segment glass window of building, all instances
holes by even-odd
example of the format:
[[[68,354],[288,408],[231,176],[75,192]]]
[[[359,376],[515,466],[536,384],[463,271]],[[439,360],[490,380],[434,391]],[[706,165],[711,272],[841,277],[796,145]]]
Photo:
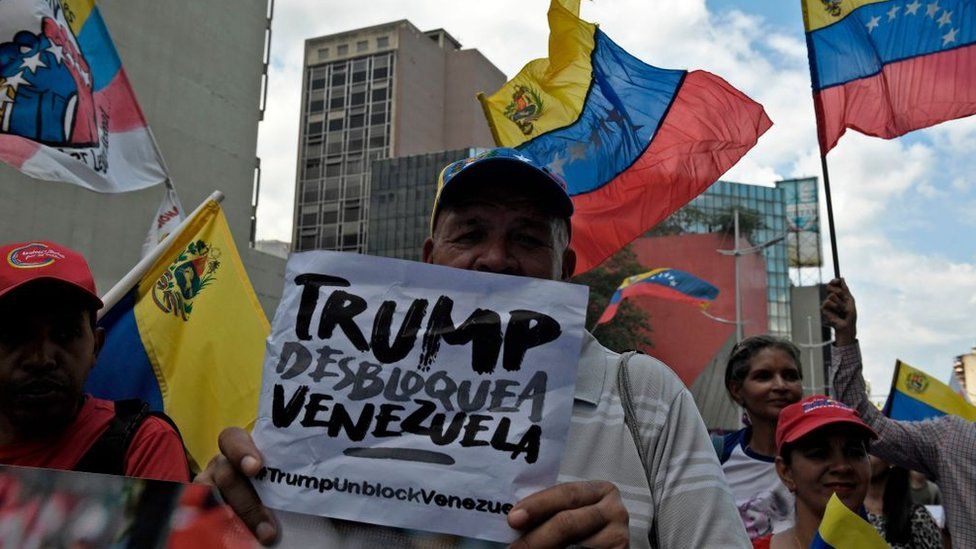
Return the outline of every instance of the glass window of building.
[[[387,36],[381,36],[376,38],[376,44],[378,48],[384,48],[389,47],[389,37]]]
[[[323,47],[318,50],[318,55],[320,59],[328,59],[329,55],[329,48],[327,47]]]
[[[360,41],[357,41],[356,46],[357,53],[358,52],[363,52],[367,51],[368,47],[368,41],[364,40]]]
[[[349,47],[347,44],[342,44],[337,46],[337,54],[340,56],[348,55]]]

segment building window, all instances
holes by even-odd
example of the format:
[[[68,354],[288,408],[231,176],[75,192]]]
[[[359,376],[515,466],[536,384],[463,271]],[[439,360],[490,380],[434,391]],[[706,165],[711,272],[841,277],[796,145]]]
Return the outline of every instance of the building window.
[[[342,72],[332,73],[331,80],[331,86],[335,87],[344,86],[345,82],[346,73]]]
[[[380,48],[384,48],[389,47],[389,37],[387,36],[380,36],[382,37],[377,37],[376,42],[377,47]]]
[[[325,47],[318,50],[318,54],[320,59],[328,59],[329,55],[329,47]]]
[[[347,55],[349,50],[349,46],[346,44],[342,44],[337,46],[337,53],[339,56],[343,56]]]
[[[367,51],[368,47],[368,41],[362,40],[364,41],[358,41],[356,44],[356,51],[359,52],[363,52]]]
[[[310,103],[309,112],[314,113],[320,112],[324,110],[324,100],[315,100]]]
[[[323,89],[325,86],[325,80],[324,78],[320,78],[318,79],[314,79],[311,84],[311,88],[312,90],[316,90]]]

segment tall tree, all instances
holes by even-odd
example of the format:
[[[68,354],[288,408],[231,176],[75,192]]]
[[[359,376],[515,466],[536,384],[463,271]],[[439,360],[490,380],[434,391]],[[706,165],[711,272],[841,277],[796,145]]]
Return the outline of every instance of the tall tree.
[[[611,297],[624,278],[648,270],[639,264],[633,251],[628,246],[619,251],[600,266],[572,279],[572,282],[589,286],[590,294],[586,322],[586,326],[603,345],[615,351],[634,350],[644,350],[652,344],[650,319],[646,312],[626,299],[620,306],[615,316],[610,322],[596,326],[596,322],[605,309]]]

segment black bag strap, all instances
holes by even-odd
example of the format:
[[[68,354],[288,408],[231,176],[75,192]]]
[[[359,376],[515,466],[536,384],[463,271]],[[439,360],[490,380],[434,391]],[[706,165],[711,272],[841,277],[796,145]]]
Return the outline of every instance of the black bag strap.
[[[72,470],[82,472],[123,475],[125,471],[125,457],[129,446],[142,423],[150,414],[148,403],[138,399],[115,401],[115,415],[106,430],[93,444]]]

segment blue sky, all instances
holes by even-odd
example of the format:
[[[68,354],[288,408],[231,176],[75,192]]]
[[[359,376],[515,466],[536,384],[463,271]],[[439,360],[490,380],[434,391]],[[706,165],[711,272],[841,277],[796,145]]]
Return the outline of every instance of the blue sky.
[[[886,392],[896,357],[947,380],[954,356],[967,352],[976,342],[976,258],[973,247],[976,224],[976,157],[976,119],[969,117],[888,142],[848,132],[828,157],[838,228],[840,263],[860,306],[859,331],[867,376],[878,394]],[[716,73],[764,105],[775,125],[751,152],[723,178],[768,186],[783,178],[821,174],[799,0],[585,0],[581,17],[596,22],[619,45],[650,64],[667,68],[704,69]],[[405,18],[423,30],[444,27],[467,48],[476,48],[511,77],[527,60],[547,55],[546,0],[494,0],[490,4],[442,0],[373,0],[368,3],[345,0],[291,0],[276,3],[268,109],[258,137],[264,175],[258,221],[258,238],[290,239],[297,143],[303,41],[307,38]],[[826,281],[832,271],[829,263],[822,272]]]

